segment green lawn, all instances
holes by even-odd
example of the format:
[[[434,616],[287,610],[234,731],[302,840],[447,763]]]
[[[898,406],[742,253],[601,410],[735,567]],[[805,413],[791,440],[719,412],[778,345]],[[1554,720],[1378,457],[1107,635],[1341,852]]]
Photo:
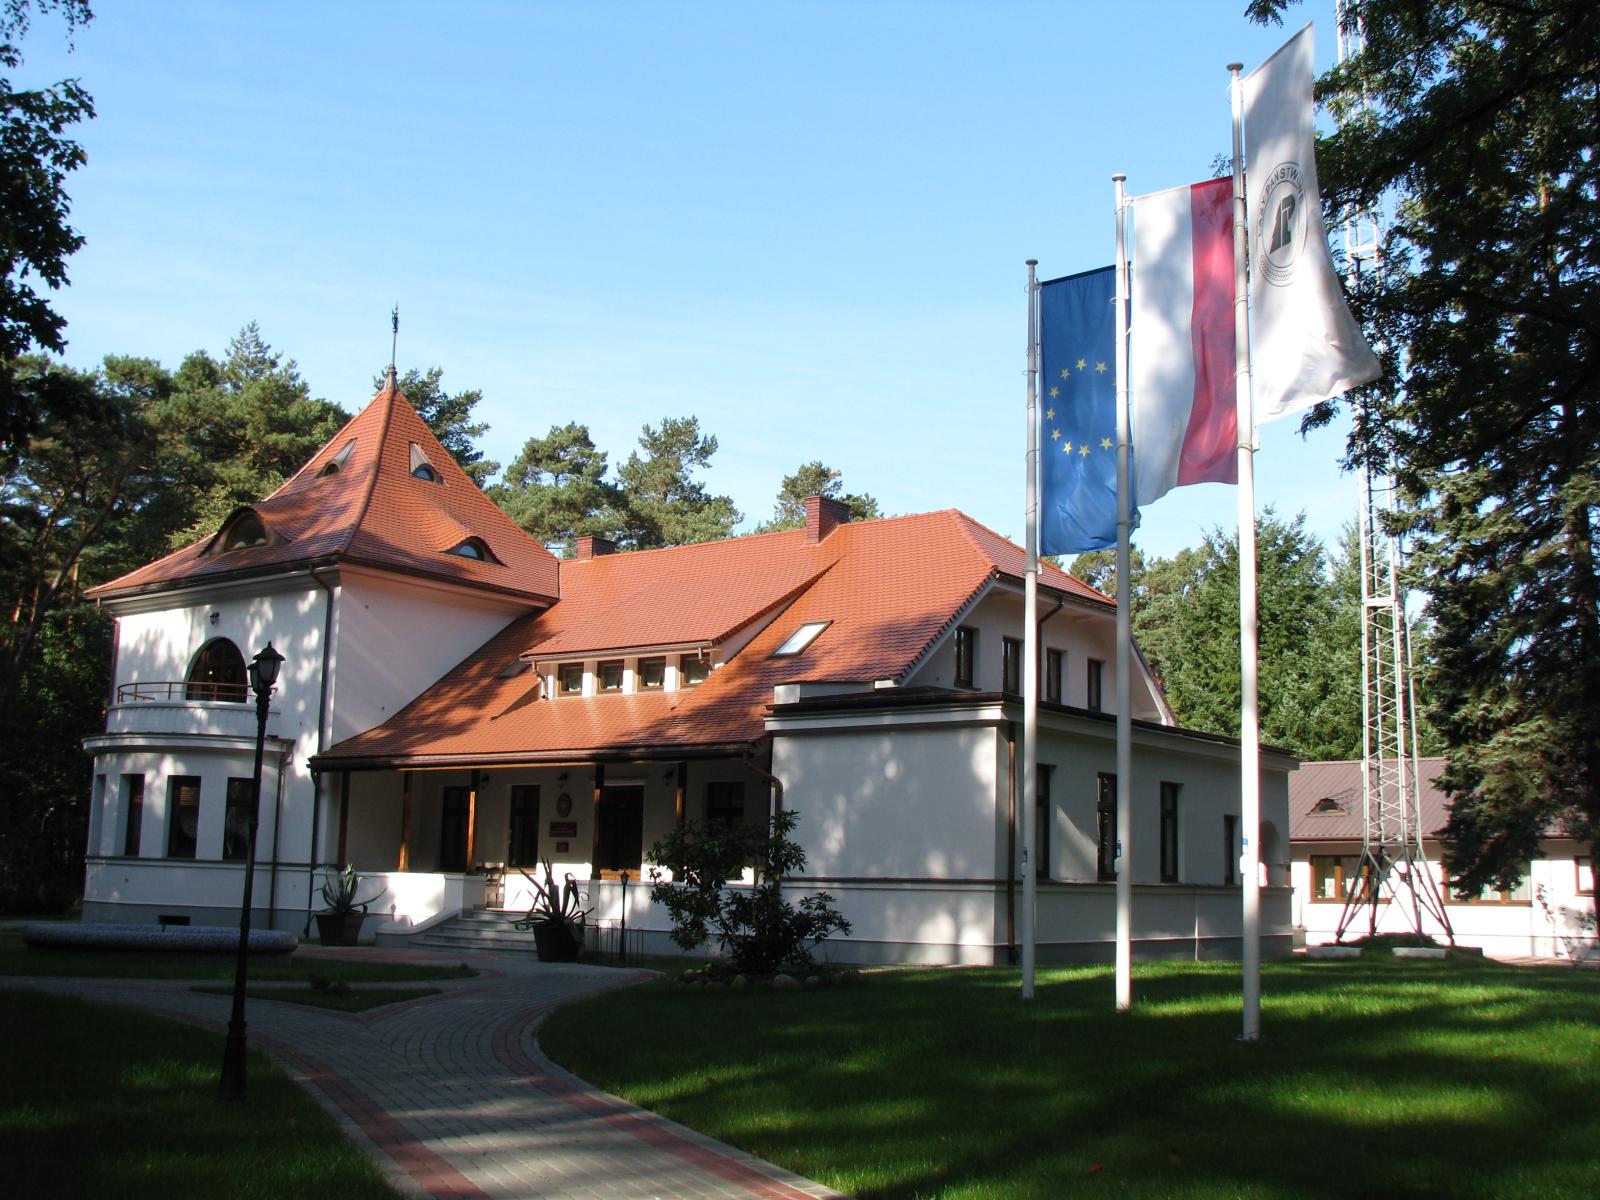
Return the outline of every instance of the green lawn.
[[[27,947],[18,931],[0,931],[0,975],[212,980],[232,983],[235,969],[235,954],[196,953]],[[247,972],[251,981],[309,981],[314,975],[340,982],[412,981],[475,977],[477,972],[461,963],[417,964],[363,961],[361,949],[353,949],[348,958],[311,957],[298,954],[252,954]]]
[[[241,1104],[216,1098],[223,1037],[133,1011],[23,990],[0,990],[0,1026],[9,1032],[0,1063],[0,1156],[5,1162],[4,1194],[19,1197],[172,1200],[176,1197],[221,1197],[268,1200],[302,1196],[337,1196],[342,1200],[395,1200],[374,1164],[349,1143],[316,1103],[259,1054],[250,1055],[248,1100]]]
[[[903,971],[868,974],[858,985],[817,991],[710,991],[665,981],[607,994],[553,1013],[540,1038],[550,1056],[595,1084],[857,1197],[1248,1197],[1349,1199],[1400,1196],[1587,1198],[1600,1194],[1600,971],[1510,969],[1491,964],[1380,961],[1268,964],[1263,971],[1263,1041],[1241,1045],[1237,965],[1155,964],[1135,972],[1135,1012],[1115,1015],[1108,968],[1042,970],[1034,1003],[1019,1001],[1015,970]]]

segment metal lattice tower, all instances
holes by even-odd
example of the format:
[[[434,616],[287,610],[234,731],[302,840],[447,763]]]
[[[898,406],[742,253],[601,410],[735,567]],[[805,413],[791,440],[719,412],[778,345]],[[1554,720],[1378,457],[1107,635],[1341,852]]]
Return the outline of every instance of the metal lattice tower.
[[[1411,932],[1424,934],[1424,913],[1432,917],[1453,945],[1453,935],[1437,879],[1426,857],[1420,813],[1420,778],[1410,631],[1400,579],[1402,547],[1383,517],[1397,506],[1397,490],[1390,476],[1373,477],[1365,467],[1359,473],[1362,683],[1363,694],[1362,851],[1357,868],[1349,877],[1336,937],[1340,942],[1364,911],[1367,934],[1377,933],[1381,915],[1392,904],[1403,913]],[[1354,276],[1381,268],[1382,231],[1377,210],[1351,214],[1343,225],[1347,270]],[[1341,64],[1361,51],[1364,39],[1360,27],[1348,19],[1343,2],[1337,4],[1338,50]]]

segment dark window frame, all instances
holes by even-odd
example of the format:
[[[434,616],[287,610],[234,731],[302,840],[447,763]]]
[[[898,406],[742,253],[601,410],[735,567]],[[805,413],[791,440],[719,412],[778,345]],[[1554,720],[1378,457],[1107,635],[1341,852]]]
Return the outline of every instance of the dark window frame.
[[[1060,704],[1063,700],[1063,681],[1065,666],[1065,652],[1059,649],[1047,648],[1045,652],[1044,686],[1043,688],[1044,698],[1047,702]]]
[[[199,825],[202,797],[202,778],[197,776],[175,775],[168,777],[166,858],[197,859]],[[193,810],[194,830],[185,832],[181,818],[180,802],[183,810]],[[192,791],[192,803],[183,801],[184,791]]]
[[[572,696],[583,695],[584,663],[560,663],[556,669],[556,692],[558,696]],[[568,677],[576,672],[576,687],[568,687]]]
[[[214,637],[207,640],[195,654],[185,678],[185,701],[217,701],[243,703],[248,699],[248,671],[242,651],[230,638]]]
[[[625,671],[623,659],[611,659],[598,662],[596,668],[596,693],[620,693],[623,689]],[[615,680],[608,683],[608,677]]]
[[[1159,818],[1160,882],[1175,883],[1179,881],[1179,821],[1178,810],[1181,785],[1171,781],[1162,781],[1160,785]]]
[[[954,663],[953,686],[970,689],[975,686],[978,631],[975,627],[959,626],[954,632],[953,643]]]
[[[224,861],[245,861],[248,851],[248,826],[253,799],[254,778],[230,777],[227,782],[224,811],[222,857]]]
[[[635,880],[640,879],[643,863],[644,786],[637,784],[607,785],[602,787],[596,819],[599,823],[594,873],[597,878],[614,879],[625,871]],[[636,806],[638,819],[636,827],[626,819]]]
[[[635,676],[635,687],[637,691],[649,691],[662,690],[665,685],[666,658],[662,655],[638,659]],[[654,682],[650,681],[647,676],[654,673]]]
[[[743,781],[708,781],[705,786],[705,822],[707,826],[725,829],[742,828],[746,817],[745,796],[745,785]]]
[[[1051,786],[1055,767],[1050,764],[1036,764],[1035,807],[1035,877],[1039,880],[1050,880],[1051,846],[1051,832],[1054,825],[1051,797]]]
[[[146,788],[146,776],[141,773],[126,773],[121,776],[122,805],[125,817],[123,841],[123,855],[127,857],[140,857],[143,816]]]
[[[506,866],[511,867],[536,867],[540,864],[539,848],[541,788],[539,784],[513,784],[509,791]]]
[[[1440,877],[1447,903],[1452,905],[1526,907],[1532,905],[1532,893],[1531,862],[1527,862],[1517,889],[1510,890],[1486,888],[1476,896],[1460,896],[1450,880],[1448,870],[1443,863],[1439,863]]]
[[[1593,855],[1574,855],[1574,894],[1578,896],[1595,896],[1597,892],[1597,879]],[[1584,878],[1586,871],[1588,875],[1588,886],[1584,887]]]
[[[1239,842],[1238,825],[1239,818],[1237,814],[1223,814],[1224,861],[1223,866],[1223,886],[1232,886],[1238,882],[1238,865],[1241,849]]]
[[[1095,712],[1104,711],[1104,661],[1090,657],[1086,662],[1086,708]]]
[[[1015,695],[1021,695],[1023,684],[1022,673],[1024,643],[1020,639],[1007,636],[1002,638],[1002,691]]]
[[[1097,778],[1096,821],[1097,879],[1101,881],[1113,881],[1117,878],[1116,859],[1117,827],[1117,777],[1113,773],[1099,772]]]
[[[684,654],[679,656],[678,669],[678,685],[680,689],[698,686],[705,682],[710,672],[710,661],[697,654]],[[694,677],[690,677],[689,666],[695,667]]]

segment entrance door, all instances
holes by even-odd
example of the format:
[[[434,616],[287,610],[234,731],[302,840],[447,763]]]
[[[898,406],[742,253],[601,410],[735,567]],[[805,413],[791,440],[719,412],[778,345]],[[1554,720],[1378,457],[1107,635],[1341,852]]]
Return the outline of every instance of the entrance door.
[[[443,872],[465,872],[467,868],[467,838],[470,803],[469,798],[470,788],[449,785],[443,789],[439,854],[439,870]]]
[[[627,870],[634,879],[639,878],[642,865],[643,786],[638,785],[618,785],[602,787],[599,817],[599,846],[595,867],[605,877],[614,877]]]
[[[514,785],[511,789],[507,865],[514,867],[533,867],[539,864],[539,806],[540,790],[538,785]]]

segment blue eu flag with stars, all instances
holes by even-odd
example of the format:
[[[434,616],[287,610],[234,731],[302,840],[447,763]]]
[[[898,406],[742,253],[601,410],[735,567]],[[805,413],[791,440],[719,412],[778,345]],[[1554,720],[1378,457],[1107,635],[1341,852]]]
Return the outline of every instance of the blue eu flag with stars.
[[[1040,398],[1040,553],[1051,555],[1072,554],[1116,545],[1115,295],[1114,267],[1107,267],[1040,284],[1041,393]]]

